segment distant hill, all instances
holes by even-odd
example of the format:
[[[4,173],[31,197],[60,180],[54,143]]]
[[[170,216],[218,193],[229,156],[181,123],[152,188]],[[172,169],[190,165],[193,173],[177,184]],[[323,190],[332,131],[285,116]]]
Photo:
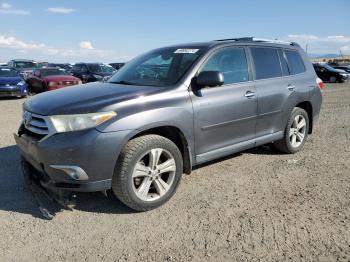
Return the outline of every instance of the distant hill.
[[[313,59],[328,58],[334,58],[339,57],[339,54],[310,54],[309,52],[308,57]]]

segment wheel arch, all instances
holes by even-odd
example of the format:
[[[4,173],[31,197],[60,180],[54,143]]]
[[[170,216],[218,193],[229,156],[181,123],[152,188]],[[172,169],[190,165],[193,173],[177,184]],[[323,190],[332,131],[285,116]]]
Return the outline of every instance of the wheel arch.
[[[164,137],[170,140],[175,143],[175,144],[179,149],[182,155],[183,159],[183,172],[186,174],[190,174],[192,170],[192,155],[191,151],[190,146],[186,137],[182,131],[177,127],[169,125],[165,125],[163,126],[159,126],[146,129],[142,130],[137,130],[139,131],[135,133],[127,140],[125,144],[129,141],[137,137],[150,134],[157,135]]]
[[[310,101],[303,101],[295,106],[303,109],[307,112],[309,120],[309,128],[310,126],[308,133],[311,134],[312,134],[313,128],[313,109],[312,105]]]

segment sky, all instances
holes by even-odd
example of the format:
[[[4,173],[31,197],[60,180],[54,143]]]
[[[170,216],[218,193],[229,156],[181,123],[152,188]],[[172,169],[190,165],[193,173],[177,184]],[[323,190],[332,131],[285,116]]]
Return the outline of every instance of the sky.
[[[316,54],[342,53],[350,55],[350,0],[239,0],[235,1],[229,0],[202,1],[196,0],[175,0],[171,1],[157,0],[150,1],[138,0],[121,1],[117,0],[20,0],[0,0],[0,62],[22,58],[53,62],[123,62],[154,48],[181,43],[207,41],[217,39],[250,36],[261,38],[297,41],[304,49],[307,43],[309,53]]]

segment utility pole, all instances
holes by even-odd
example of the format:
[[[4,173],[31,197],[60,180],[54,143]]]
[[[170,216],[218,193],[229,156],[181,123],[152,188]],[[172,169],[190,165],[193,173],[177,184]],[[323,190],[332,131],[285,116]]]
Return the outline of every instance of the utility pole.
[[[306,48],[305,46],[306,54],[308,54],[308,43],[306,43]]]

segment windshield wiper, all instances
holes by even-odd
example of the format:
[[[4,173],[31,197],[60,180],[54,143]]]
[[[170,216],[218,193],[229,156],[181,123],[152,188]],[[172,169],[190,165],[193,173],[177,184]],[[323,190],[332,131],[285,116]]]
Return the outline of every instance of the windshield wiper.
[[[117,84],[130,85],[135,85],[135,83],[130,82],[122,80],[123,81],[118,81],[112,82],[114,81],[108,82],[111,83]]]

